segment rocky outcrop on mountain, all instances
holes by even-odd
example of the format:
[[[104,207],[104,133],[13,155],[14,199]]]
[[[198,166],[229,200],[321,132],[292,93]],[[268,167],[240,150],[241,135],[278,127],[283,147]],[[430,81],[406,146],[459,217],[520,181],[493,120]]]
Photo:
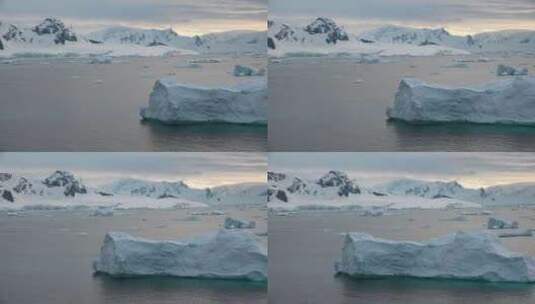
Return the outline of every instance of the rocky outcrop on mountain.
[[[39,35],[45,35],[50,34],[55,36],[54,41],[56,44],[60,44],[64,45],[66,41],[76,42],[78,39],[76,35],[70,29],[66,28],[63,22],[57,19],[53,18],[46,18],[43,22],[33,28],[34,32]]]
[[[0,194],[1,198],[7,201],[12,203],[14,202],[14,198],[12,192],[10,190],[0,189]]]
[[[286,179],[286,174],[269,171],[268,170],[267,177],[268,181],[277,182],[281,181],[282,180]]]
[[[310,34],[314,35],[315,34],[326,34],[327,36],[325,40],[328,44],[335,44],[339,41],[348,41],[349,37],[347,33],[332,20],[328,18],[323,17],[319,17],[310,24],[303,29]]]
[[[87,190],[85,186],[77,179],[76,179],[72,173],[58,170],[44,180],[43,184],[50,188],[57,187],[63,187],[65,188],[64,192],[65,196],[69,196],[73,197],[77,194],[86,194]]]
[[[350,194],[360,194],[361,192],[360,187],[352,182],[346,174],[340,171],[336,171],[332,170],[325,175],[320,178],[317,183],[323,188],[330,187],[337,187],[339,188],[338,192],[339,196],[347,196]]]
[[[11,179],[13,175],[9,173],[0,173],[0,182],[5,182]]]

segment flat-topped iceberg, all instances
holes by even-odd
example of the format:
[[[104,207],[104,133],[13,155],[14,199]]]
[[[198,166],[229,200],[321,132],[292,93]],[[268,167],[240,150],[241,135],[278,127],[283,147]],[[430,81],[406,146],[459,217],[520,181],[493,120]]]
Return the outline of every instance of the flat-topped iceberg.
[[[420,80],[407,78],[401,80],[393,106],[387,110],[387,116],[392,119],[397,119],[409,122],[460,122],[483,123],[518,124],[530,125],[535,123],[535,77],[514,77],[485,85],[477,88],[463,87],[453,88],[427,84]]]
[[[256,281],[265,281],[267,277],[267,251],[255,240],[253,235],[242,231],[235,231],[221,230],[221,231],[190,240],[172,241],[160,241],[137,238],[125,233],[113,232],[106,234],[99,258],[94,262],[94,270],[98,273],[104,273],[116,277],[155,276],[167,276],[220,279],[242,279]]]
[[[335,264],[336,272],[362,278],[373,277],[407,277],[490,281],[495,282],[535,282],[535,258],[515,253],[510,251],[502,245],[497,237],[487,232],[458,232],[425,242],[399,241],[380,239],[365,233],[350,233],[346,235],[341,260]]]
[[[244,83],[231,87],[203,87],[177,83],[174,79],[164,78],[157,81],[150,96],[149,106],[141,109],[140,114],[143,119],[154,120],[169,124],[174,124],[198,122],[218,122],[252,124],[267,124],[267,86],[264,78]]]

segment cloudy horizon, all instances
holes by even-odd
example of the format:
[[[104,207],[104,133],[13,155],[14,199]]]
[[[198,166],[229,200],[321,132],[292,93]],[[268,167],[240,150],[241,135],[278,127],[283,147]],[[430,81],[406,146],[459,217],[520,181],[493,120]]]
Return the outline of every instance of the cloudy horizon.
[[[493,153],[423,152],[391,152],[369,153],[363,152],[301,153],[269,153],[269,171],[288,173],[307,178],[317,178],[330,170],[339,170],[345,172],[350,176],[368,185],[372,185],[402,178],[406,178],[430,181],[457,181],[466,187],[476,188],[524,182],[535,182],[535,153]]]
[[[202,1],[182,0],[97,0],[90,1],[70,0],[51,0],[47,1],[35,0],[0,0],[0,21],[10,22],[25,25],[35,25],[47,17],[53,17],[58,18],[81,33],[85,33],[111,26],[122,26],[163,29],[171,28],[179,34],[189,36],[236,30],[250,30],[261,31],[266,30],[267,8],[267,0],[206,0]]]
[[[144,153],[130,152],[120,153],[78,152],[74,153],[66,152],[5,152],[0,154],[0,172],[5,172],[44,178],[57,170],[66,170],[83,179],[86,184],[100,185],[119,178],[133,178],[154,181],[183,181],[191,187],[201,188],[243,183],[266,182],[267,157],[265,153],[217,153],[213,152],[171,153]]]
[[[522,30],[535,30],[535,0],[437,0],[433,1],[421,0],[336,0],[329,2],[317,0],[296,0],[292,1],[278,0],[270,0],[269,5],[270,18],[278,19],[291,20],[299,24],[304,24],[319,16],[330,17],[349,31],[355,33],[375,27],[388,24],[421,28],[445,28],[453,34],[464,35],[493,31],[517,29]]]

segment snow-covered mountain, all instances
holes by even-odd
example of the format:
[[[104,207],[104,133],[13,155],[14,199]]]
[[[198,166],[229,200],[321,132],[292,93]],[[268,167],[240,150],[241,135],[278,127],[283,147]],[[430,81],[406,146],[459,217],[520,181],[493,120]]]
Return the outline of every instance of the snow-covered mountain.
[[[429,181],[424,181],[408,179],[401,179],[374,186],[363,186],[341,171],[330,171],[317,179],[307,179],[282,173],[268,172],[268,201],[280,205],[285,203],[303,205],[309,204],[328,205],[361,204],[395,206],[400,208],[413,207],[428,207],[433,208],[451,206],[464,206],[521,205],[535,204],[535,183],[510,184],[477,189],[466,188],[457,182]]]
[[[153,204],[160,206],[162,201],[178,203],[187,202],[197,206],[206,205],[211,206],[253,204],[261,205],[266,203],[266,185],[259,183],[247,183],[202,189],[192,188],[180,181],[176,182],[157,182],[128,178],[116,180],[104,186],[94,187],[86,186],[81,180],[69,172],[59,170],[44,179],[20,176],[9,173],[0,173],[0,206],[14,207],[19,203],[37,203],[53,201],[66,202],[71,205],[84,205],[89,201],[97,203],[101,202],[128,203],[131,199],[139,203],[135,206],[149,207]]]
[[[305,26],[296,26],[286,23],[272,20],[268,21],[268,48],[271,55],[276,56],[304,53],[375,53],[383,55],[423,55],[446,54],[458,54],[507,51],[512,52],[535,52],[535,31],[507,31],[483,33],[470,36],[459,36],[453,35],[443,28],[437,29],[424,29],[389,25],[383,26],[356,34],[348,33],[343,27],[336,24],[334,20],[320,16]]]
[[[16,25],[0,22],[0,38],[2,49],[7,49],[5,48],[27,45],[36,45],[46,47],[76,43],[89,43],[86,39],[77,35],[71,28],[66,27],[64,23],[61,20],[53,18],[47,18],[42,22],[34,27],[23,28]]]
[[[209,34],[191,37],[179,35],[171,29],[145,29],[125,27],[120,26],[107,28],[85,35],[78,34],[71,28],[66,26],[61,20],[54,18],[47,18],[37,26],[21,26],[0,22],[0,56],[5,56],[19,54],[26,52],[44,54],[63,54],[68,53],[85,55],[107,53],[113,55],[162,55],[173,51],[186,54],[203,53],[266,53],[266,32],[246,31],[234,31]]]
[[[46,197],[54,199],[74,198],[88,193],[88,188],[83,184],[81,180],[75,177],[72,173],[58,170],[46,178],[41,180],[41,179],[19,176],[8,173],[0,173],[0,190],[5,201],[14,202],[21,196],[27,197],[31,196],[36,197]]]
[[[485,188],[473,189],[464,187],[455,181],[449,182],[440,182],[442,181],[433,182],[405,179],[400,179],[375,187],[379,190],[389,194],[415,196],[427,198],[440,198],[444,197],[458,199],[480,203],[484,205],[531,205],[535,204],[535,183],[521,183],[493,186]]]

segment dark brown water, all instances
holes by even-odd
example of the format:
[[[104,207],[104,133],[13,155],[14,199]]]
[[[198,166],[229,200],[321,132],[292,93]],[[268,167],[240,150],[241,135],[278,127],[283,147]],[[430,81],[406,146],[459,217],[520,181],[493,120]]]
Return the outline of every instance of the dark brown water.
[[[386,119],[385,111],[393,102],[401,77],[414,77],[433,83],[455,86],[460,85],[477,85],[496,80],[496,66],[501,63],[532,69],[534,58],[524,57],[503,58],[491,57],[493,61],[466,63],[467,68],[457,68],[445,67],[454,64],[459,57],[438,56],[434,57],[399,57],[387,58],[385,63],[373,64],[360,64],[349,58],[292,58],[269,64],[270,107],[269,112],[269,148],[274,151],[516,151],[535,151],[535,127],[527,127],[463,124],[410,125],[397,122],[389,123]]]
[[[259,126],[232,125],[228,124],[204,125],[167,126],[156,123],[141,123],[139,115],[139,108],[148,104],[149,95],[154,84],[159,78],[172,76],[182,82],[203,85],[228,85],[241,80],[231,75],[234,64],[241,63],[256,66],[266,65],[264,59],[255,57],[225,58],[216,57],[222,62],[211,64],[201,64],[201,68],[176,68],[194,58],[189,56],[167,58],[117,58],[113,64],[93,65],[82,59],[25,59],[15,64],[0,64],[0,151],[265,151],[267,146],[267,127]]]

